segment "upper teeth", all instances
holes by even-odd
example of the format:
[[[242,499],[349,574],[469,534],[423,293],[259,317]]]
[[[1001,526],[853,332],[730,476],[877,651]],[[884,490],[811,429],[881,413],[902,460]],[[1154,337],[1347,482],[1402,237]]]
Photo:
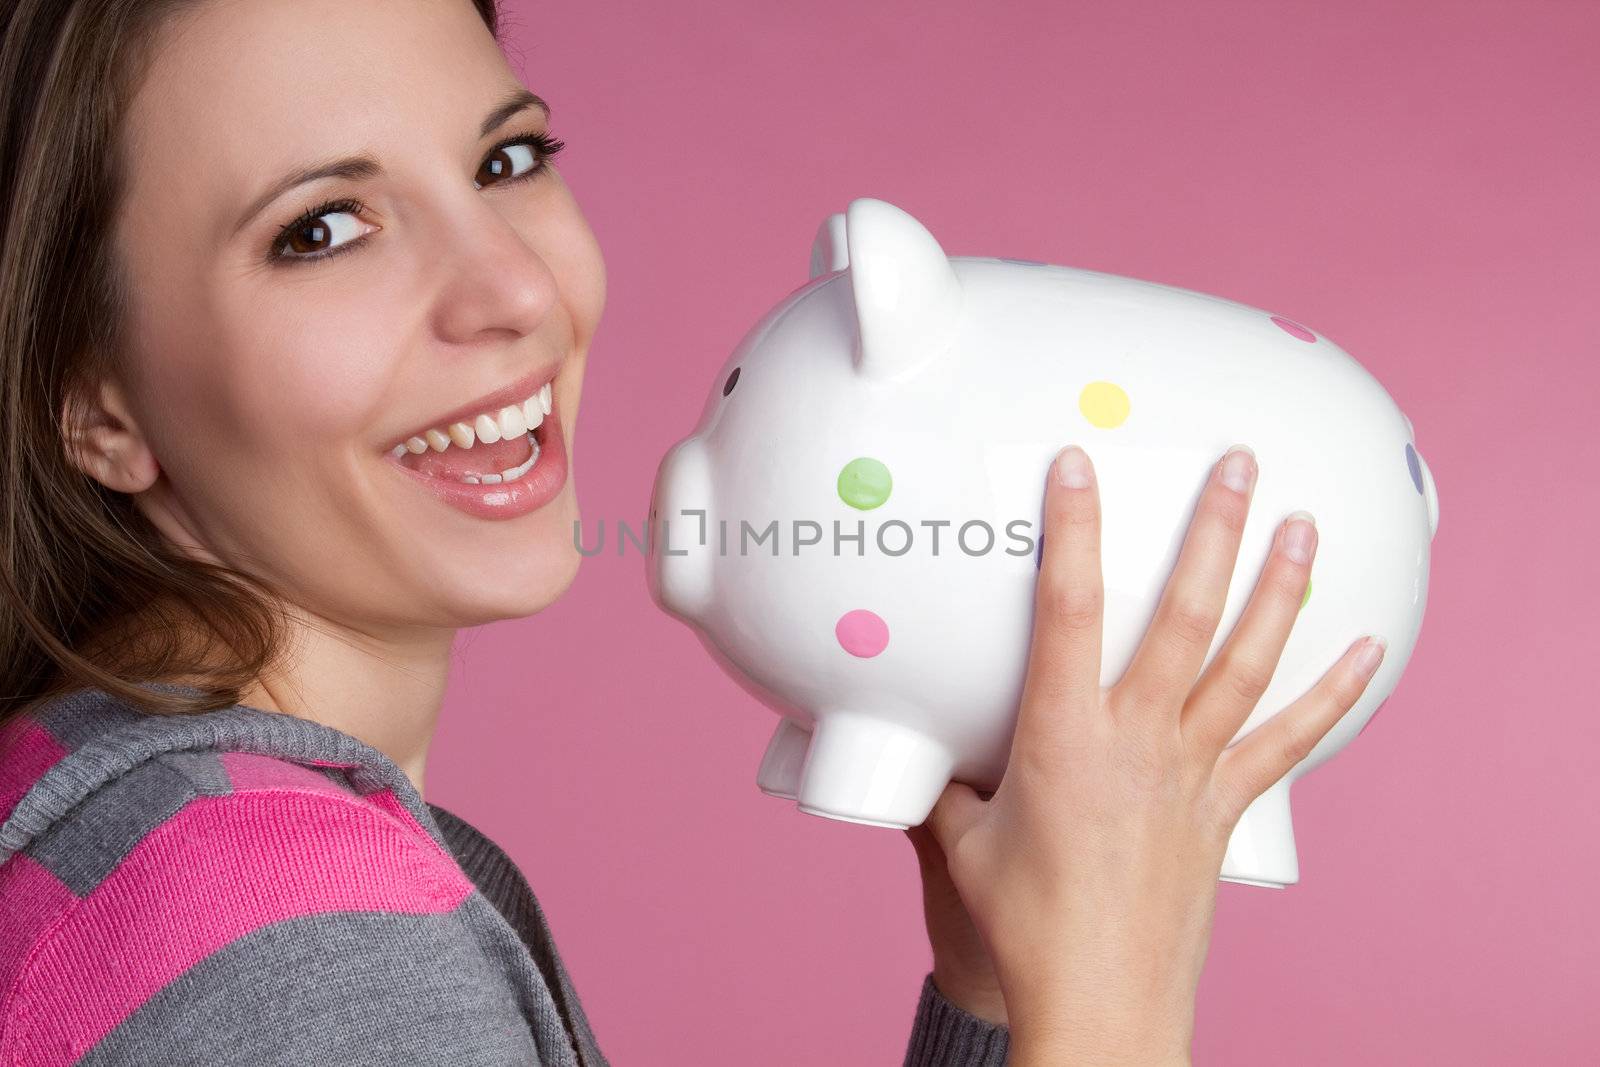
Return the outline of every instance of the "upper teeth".
[[[430,448],[437,452],[443,452],[452,445],[469,449],[479,441],[490,444],[526,433],[539,426],[552,409],[552,385],[547,382],[535,394],[519,404],[508,405],[495,412],[479,414],[469,421],[460,421],[441,427],[431,428],[393,448],[390,453],[397,458],[407,453],[419,454]]]

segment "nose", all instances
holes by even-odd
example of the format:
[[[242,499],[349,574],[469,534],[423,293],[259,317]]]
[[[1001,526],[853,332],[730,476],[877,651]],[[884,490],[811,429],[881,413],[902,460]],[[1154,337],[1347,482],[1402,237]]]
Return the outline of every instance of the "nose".
[[[714,524],[708,459],[701,441],[691,437],[670,449],[659,466],[652,494],[649,519],[650,551],[646,564],[648,586],[655,602],[665,611],[689,622],[701,617],[711,602],[713,577],[712,538],[704,535]]]
[[[439,253],[434,262],[440,281],[434,309],[434,328],[438,336],[455,343],[470,343],[496,333],[518,337],[533,333],[555,307],[559,296],[558,280],[527,237],[491,203],[477,196],[475,204],[461,218],[452,220],[455,232],[439,235],[433,246]]]

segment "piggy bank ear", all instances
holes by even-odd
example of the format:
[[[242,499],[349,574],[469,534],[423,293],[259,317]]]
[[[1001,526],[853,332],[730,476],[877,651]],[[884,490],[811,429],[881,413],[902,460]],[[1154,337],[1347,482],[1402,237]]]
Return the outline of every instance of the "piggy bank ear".
[[[844,226],[858,328],[855,362],[859,373],[873,377],[894,377],[940,355],[951,345],[960,315],[963,292],[948,258],[934,237],[911,215],[884,201],[863,197],[848,204]]]
[[[811,252],[809,277],[813,279],[821,275],[845,269],[848,265],[848,256],[846,240],[846,216],[842,213],[834,213],[824,220],[816,233]]]

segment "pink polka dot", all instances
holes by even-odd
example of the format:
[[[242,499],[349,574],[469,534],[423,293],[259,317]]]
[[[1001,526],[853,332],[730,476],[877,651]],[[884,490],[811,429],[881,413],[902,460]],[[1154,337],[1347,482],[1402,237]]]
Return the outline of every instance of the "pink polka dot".
[[[1289,334],[1303,341],[1312,343],[1316,342],[1316,336],[1308,329],[1290,320],[1277,316],[1271,316],[1271,321]]]
[[[844,650],[855,656],[867,658],[880,654],[889,642],[889,630],[887,624],[880,616],[866,609],[857,609],[845,613],[838,621],[835,628],[836,637]]]

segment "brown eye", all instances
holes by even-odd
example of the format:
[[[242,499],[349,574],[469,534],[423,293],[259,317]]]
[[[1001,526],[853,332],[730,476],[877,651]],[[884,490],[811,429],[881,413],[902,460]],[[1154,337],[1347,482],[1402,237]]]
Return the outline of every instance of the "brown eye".
[[[358,244],[361,238],[378,228],[361,219],[362,204],[352,200],[342,200],[326,203],[305,213],[284,227],[273,242],[272,253],[280,259],[305,261],[325,258]]]
[[[290,234],[283,247],[296,254],[305,254],[323,251],[326,243],[331,238],[331,228],[319,221],[313,221],[302,226]]]
[[[740,367],[735,367],[726,380],[722,390],[722,395],[725,397],[731,393],[735,387],[740,375]]]
[[[498,148],[486,158],[475,176],[475,181],[479,188],[503,179],[518,176],[534,168],[537,163],[536,152],[531,145],[524,143],[513,143]]]

